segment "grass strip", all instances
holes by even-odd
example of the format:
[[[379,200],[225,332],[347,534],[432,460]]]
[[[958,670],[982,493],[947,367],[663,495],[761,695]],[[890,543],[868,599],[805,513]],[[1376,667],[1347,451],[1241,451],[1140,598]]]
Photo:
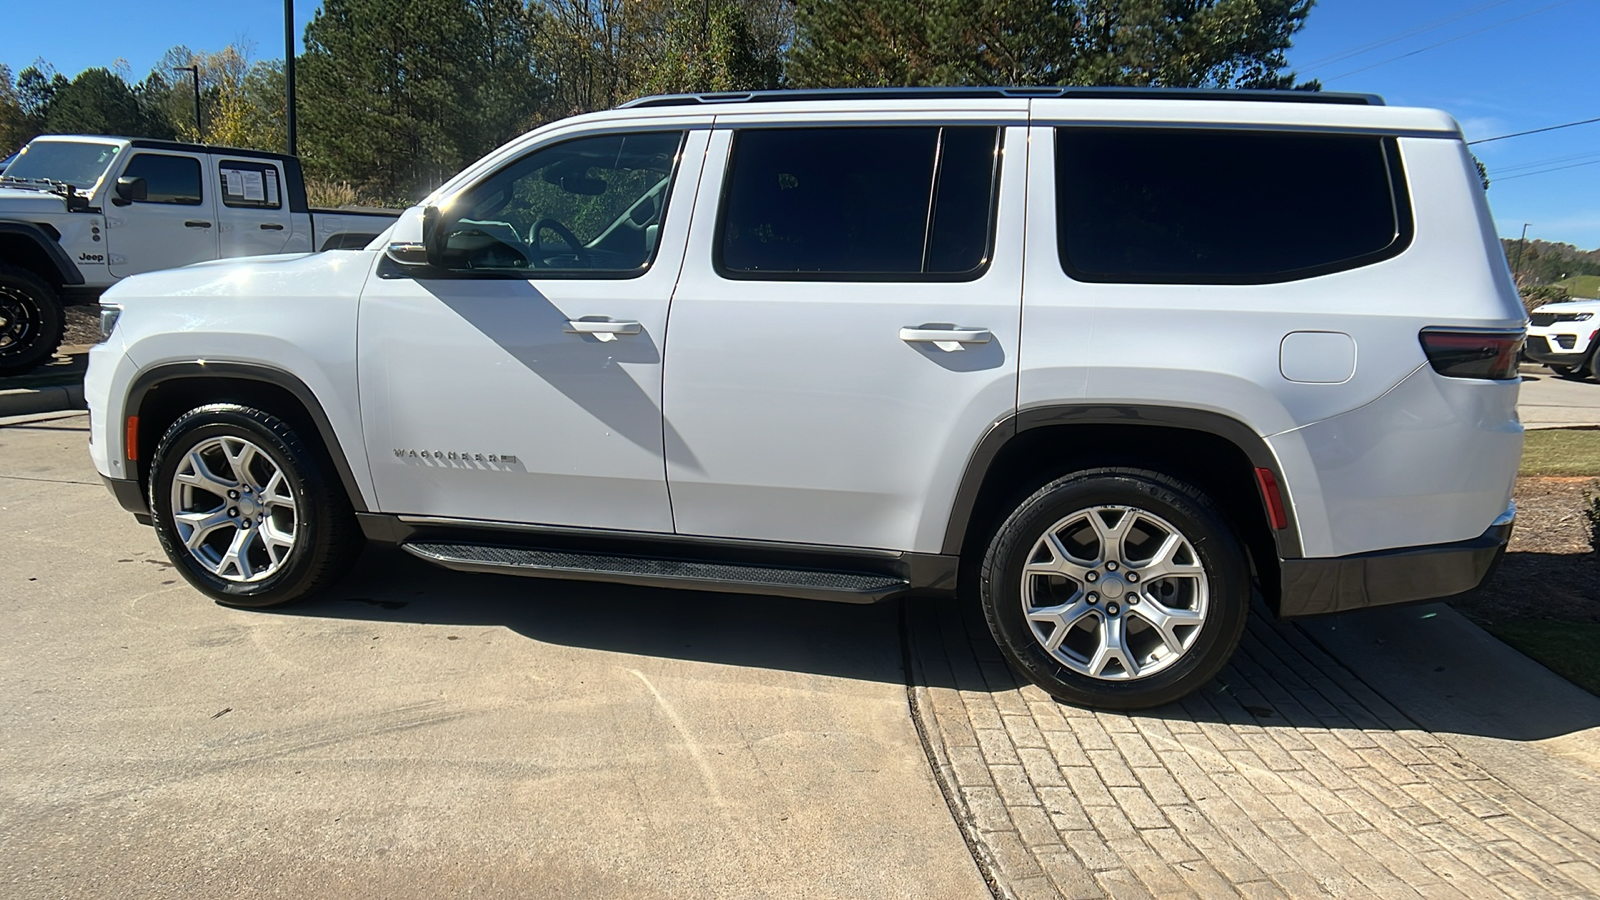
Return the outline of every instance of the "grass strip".
[[[1524,620],[1485,627],[1499,639],[1585,690],[1600,695],[1600,625],[1549,620]]]
[[[1569,429],[1543,429],[1529,430],[1526,434],[1520,472],[1521,476],[1600,476],[1600,428],[1573,428]]]

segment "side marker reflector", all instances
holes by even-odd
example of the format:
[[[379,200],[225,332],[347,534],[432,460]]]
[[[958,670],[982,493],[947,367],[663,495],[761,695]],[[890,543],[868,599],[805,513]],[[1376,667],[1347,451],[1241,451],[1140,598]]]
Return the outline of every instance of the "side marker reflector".
[[[1281,494],[1274,475],[1269,468],[1257,467],[1255,473],[1268,511],[1271,524],[1275,530],[1284,530],[1289,526]]]
[[[125,442],[125,456],[130,461],[138,460],[138,416],[129,416],[126,421]]]

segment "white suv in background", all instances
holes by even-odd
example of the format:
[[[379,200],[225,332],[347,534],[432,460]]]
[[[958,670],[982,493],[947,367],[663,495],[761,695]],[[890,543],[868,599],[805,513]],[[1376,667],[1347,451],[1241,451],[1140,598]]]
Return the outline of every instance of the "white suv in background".
[[[1008,660],[1059,699],[1106,708],[1168,703],[1208,681],[1235,650],[1256,588],[1277,616],[1299,616],[1446,596],[1476,588],[1504,548],[1514,519],[1510,495],[1522,443],[1516,365],[1526,326],[1470,155],[1450,117],[1353,94],[974,88],[660,96],[551,124],[501,148],[450,180],[367,250],[208,264],[127,279],[106,295],[114,330],[93,352],[87,380],[94,462],[123,506],[152,524],[180,573],[220,602],[259,608],[300,598],[338,579],[365,538],[451,569],[749,593],[860,602],[954,594],[981,606]]]
[[[1600,358],[1596,352],[1600,345],[1600,300],[1583,300],[1548,304],[1536,308],[1530,315],[1531,322],[1524,354],[1529,359],[1547,366],[1559,376],[1581,380],[1590,376],[1600,381]]]

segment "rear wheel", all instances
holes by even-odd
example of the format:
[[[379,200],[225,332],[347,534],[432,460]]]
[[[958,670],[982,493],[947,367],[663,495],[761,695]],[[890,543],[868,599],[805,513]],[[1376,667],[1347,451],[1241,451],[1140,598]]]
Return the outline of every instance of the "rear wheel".
[[[47,283],[31,272],[21,269],[0,265],[0,376],[23,374],[50,361],[60,344],[64,333],[63,313],[55,292]]]
[[[213,404],[190,411],[178,419],[161,439],[151,465],[150,500],[158,536],[170,560],[193,586],[226,605],[256,608],[273,606],[299,599],[331,584],[346,571],[360,549],[361,538],[347,497],[321,452],[305,443],[290,425],[268,412],[232,404]]]
[[[1156,472],[1098,468],[1055,480],[1019,504],[992,539],[982,567],[980,595],[990,629],[1011,664],[1042,689],[1065,702],[1106,709],[1136,709],[1172,702],[1202,686],[1220,670],[1237,646],[1246,620],[1249,591],[1247,563],[1240,543],[1211,500],[1192,487]]]

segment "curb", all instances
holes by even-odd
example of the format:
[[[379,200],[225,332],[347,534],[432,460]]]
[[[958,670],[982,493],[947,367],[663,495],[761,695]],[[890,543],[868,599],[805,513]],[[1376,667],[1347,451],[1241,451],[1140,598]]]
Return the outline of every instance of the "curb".
[[[68,410],[86,410],[83,384],[79,382],[65,385],[0,390],[0,418]]]

